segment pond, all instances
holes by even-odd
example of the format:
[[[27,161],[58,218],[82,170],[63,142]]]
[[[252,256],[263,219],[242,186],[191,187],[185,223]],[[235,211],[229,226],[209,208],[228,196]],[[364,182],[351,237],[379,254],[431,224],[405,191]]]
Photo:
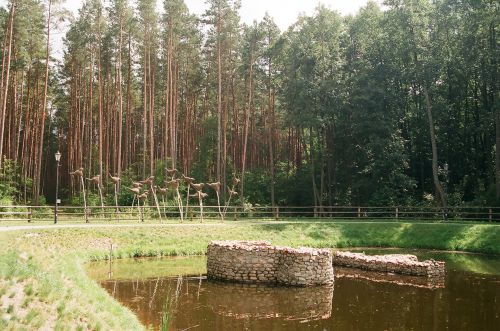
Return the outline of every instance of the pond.
[[[115,260],[111,265],[105,262],[91,263],[88,267],[89,274],[116,299],[135,313],[144,325],[159,329],[167,311],[169,330],[380,330],[497,330],[500,323],[500,258],[488,256],[415,250],[387,250],[363,249],[366,254],[413,253],[422,259],[446,260],[447,273],[442,282],[427,282],[426,278],[375,273],[343,268],[335,268],[336,277],[334,287],[293,288],[237,284],[209,281],[204,277],[206,258],[202,257]]]

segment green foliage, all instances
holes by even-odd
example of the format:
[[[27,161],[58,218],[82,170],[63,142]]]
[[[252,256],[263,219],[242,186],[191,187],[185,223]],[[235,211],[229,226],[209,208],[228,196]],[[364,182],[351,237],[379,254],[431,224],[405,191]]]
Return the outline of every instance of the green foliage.
[[[19,177],[19,167],[11,160],[4,158],[2,166],[0,170],[0,205],[9,205],[13,204],[13,201],[19,198],[21,192],[21,188],[22,182]]]

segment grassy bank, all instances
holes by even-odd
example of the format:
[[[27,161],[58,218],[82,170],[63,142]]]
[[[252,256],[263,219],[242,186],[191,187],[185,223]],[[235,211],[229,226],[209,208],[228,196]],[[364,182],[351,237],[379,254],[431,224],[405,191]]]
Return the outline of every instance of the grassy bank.
[[[157,227],[61,229],[16,231],[0,233],[0,241],[3,249],[0,255],[0,329],[29,330],[43,327],[62,330],[74,329],[87,330],[139,330],[143,327],[132,313],[117,303],[86,274],[84,267],[86,261],[107,258],[112,242],[115,257],[186,255],[204,254],[208,241],[220,239],[267,239],[278,245],[328,247],[352,247],[369,246],[457,250],[481,253],[500,254],[500,226],[483,224],[404,223],[382,222],[289,223],[263,224],[258,222],[228,223],[221,224],[177,226],[167,225]]]

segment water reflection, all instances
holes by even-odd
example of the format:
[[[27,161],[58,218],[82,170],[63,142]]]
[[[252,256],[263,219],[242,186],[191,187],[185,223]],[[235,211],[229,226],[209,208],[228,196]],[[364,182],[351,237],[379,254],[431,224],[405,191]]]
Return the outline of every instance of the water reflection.
[[[314,320],[327,319],[331,317],[333,293],[333,286],[323,286],[307,288],[274,287],[257,285],[235,284],[216,282],[211,281],[210,288],[217,294],[209,297],[207,302],[214,313],[224,316],[232,317],[236,319],[260,319],[279,318],[285,320],[310,321]],[[244,300],[234,300],[234,298],[244,298]]]
[[[401,286],[410,286],[429,289],[445,288],[445,277],[428,277],[405,275],[398,274],[377,272],[351,268],[334,266],[335,278],[362,279],[368,280],[372,282],[389,283]]]
[[[500,273],[489,268],[490,274],[482,274],[458,268],[450,257],[446,278],[437,283],[429,283],[428,278],[385,274],[335,267],[336,277],[334,287],[290,288],[235,284],[208,281],[202,276],[204,257],[193,259],[192,263],[187,259],[162,260],[118,261],[113,266],[113,279],[106,279],[109,271],[107,264],[97,264],[92,267],[92,274],[111,295],[135,312],[144,324],[159,329],[162,313],[168,305],[171,330],[290,330],[475,330],[496,330],[500,322]],[[152,276],[154,267],[163,270],[163,274]],[[136,266],[141,277],[132,278]],[[200,274],[193,274],[195,264]],[[180,276],[172,277],[173,272]]]

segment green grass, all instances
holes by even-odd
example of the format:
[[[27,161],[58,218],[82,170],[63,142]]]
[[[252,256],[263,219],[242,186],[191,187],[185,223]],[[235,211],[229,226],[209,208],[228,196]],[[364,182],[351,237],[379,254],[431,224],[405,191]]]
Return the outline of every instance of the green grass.
[[[19,302],[10,303],[12,319],[3,320],[6,313],[0,309],[0,328],[8,330],[46,328],[63,330],[140,330],[144,329],[134,314],[110,297],[86,272],[85,262],[107,259],[112,242],[114,258],[192,255],[204,254],[209,241],[222,239],[269,240],[278,245],[324,247],[390,247],[456,250],[500,255],[500,226],[487,224],[392,222],[264,222],[260,221],[228,222],[221,224],[209,224],[201,225],[194,223],[181,227],[168,225],[149,227],[87,228],[12,231],[0,233],[0,241],[3,249],[0,253],[0,295],[2,300],[13,300],[20,297]],[[479,265],[477,268],[488,270],[488,266]],[[11,299],[6,298],[12,293],[16,294]]]

